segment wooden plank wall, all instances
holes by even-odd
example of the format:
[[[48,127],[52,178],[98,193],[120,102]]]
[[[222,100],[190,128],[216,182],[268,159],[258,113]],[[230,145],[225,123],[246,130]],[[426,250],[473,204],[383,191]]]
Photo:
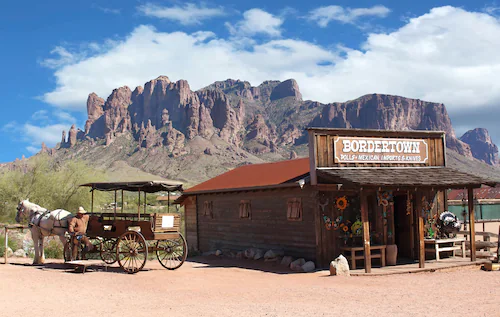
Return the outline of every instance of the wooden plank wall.
[[[434,166],[445,166],[445,152],[443,138],[422,138],[427,142],[429,151],[429,159],[427,164],[391,164],[369,163],[345,163],[339,164],[334,162],[335,150],[333,144],[335,135],[319,134],[315,134],[314,138],[316,146],[316,157],[317,167],[391,167],[398,166],[411,167]],[[410,139],[406,135],[403,139]],[[369,135],[365,136],[369,138]],[[421,137],[416,139],[422,139]]]
[[[286,255],[297,257],[303,257],[307,260],[316,260],[315,207],[315,198],[312,190],[305,188],[301,190],[299,187],[291,189],[283,189],[247,192],[198,195],[198,228],[199,248],[201,252],[213,251],[219,249],[228,249],[236,251],[241,251],[251,247],[261,248],[264,252],[270,249],[283,249]],[[287,220],[287,198],[302,198],[303,214],[302,221],[293,221]],[[251,219],[244,219],[239,217],[239,206],[240,200],[250,200],[251,206]],[[203,205],[206,200],[213,202],[213,219],[202,215]]]
[[[185,222],[186,238],[189,251],[199,251],[198,245],[198,241],[197,218],[197,201],[196,196],[191,196],[184,202],[185,218]]]

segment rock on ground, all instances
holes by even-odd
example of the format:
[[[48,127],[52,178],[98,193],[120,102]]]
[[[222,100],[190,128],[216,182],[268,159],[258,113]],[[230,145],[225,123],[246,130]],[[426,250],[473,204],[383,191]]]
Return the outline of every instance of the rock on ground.
[[[307,262],[302,266],[302,270],[305,272],[313,272],[315,270],[315,266],[314,262],[310,261]]]
[[[27,256],[26,252],[22,249],[19,249],[15,251],[13,255],[16,257],[25,257]]]
[[[301,272],[303,270],[302,267],[306,262],[305,259],[301,258],[294,261],[290,264],[290,269],[294,271]]]
[[[342,255],[338,257],[330,263],[330,275],[349,276],[350,276],[349,264],[348,263],[347,259]]]
[[[290,265],[293,261],[293,257],[289,256],[284,256],[282,260],[281,261],[281,265],[287,266],[291,266]]]

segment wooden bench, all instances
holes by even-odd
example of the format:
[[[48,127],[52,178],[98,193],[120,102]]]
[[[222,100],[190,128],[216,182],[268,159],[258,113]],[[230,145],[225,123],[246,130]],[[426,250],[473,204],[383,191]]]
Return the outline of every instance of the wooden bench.
[[[351,269],[355,270],[356,268],[356,260],[359,260],[364,259],[364,247],[342,247],[339,249],[343,251],[347,251],[351,254],[346,256],[350,261],[352,266]],[[385,259],[386,259],[385,253],[386,251],[386,245],[373,245],[371,246],[370,247],[371,259],[377,258],[381,259],[381,266],[384,267],[386,263]],[[361,255],[356,255],[356,252],[358,252],[361,251]],[[374,251],[378,251],[376,250],[381,251],[376,253],[371,253]]]
[[[453,256],[455,256],[455,250],[462,250],[462,257],[465,258],[465,238],[451,238],[449,239],[424,239],[425,249],[425,253],[435,253],[436,259],[438,262],[440,259],[440,252],[449,251],[453,251]],[[456,245],[457,242],[460,245]],[[446,246],[440,246],[444,244]]]

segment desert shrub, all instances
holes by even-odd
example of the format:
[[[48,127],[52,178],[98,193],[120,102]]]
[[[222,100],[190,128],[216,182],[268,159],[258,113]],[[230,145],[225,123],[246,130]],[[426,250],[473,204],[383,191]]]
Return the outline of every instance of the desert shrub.
[[[14,223],[17,205],[20,200],[27,199],[41,206],[52,210],[60,208],[74,213],[80,205],[90,210],[91,194],[88,188],[80,188],[79,184],[96,181],[104,181],[106,177],[105,173],[93,168],[83,161],[77,161],[59,162],[46,155],[38,155],[29,159],[25,164],[11,171],[0,171],[0,222]],[[97,195],[101,197],[96,197],[95,204],[100,204],[100,200],[105,200],[108,198],[104,195]]]
[[[22,243],[21,243],[17,240],[13,239],[9,239],[8,242],[8,247],[10,247],[14,252],[19,249],[21,249],[23,248]],[[5,248],[5,237],[3,233],[2,233],[0,237],[0,257],[3,256],[4,256]]]
[[[45,258],[62,259],[63,259],[64,249],[63,251],[63,246],[61,242],[55,239],[49,239],[44,245],[44,250]]]

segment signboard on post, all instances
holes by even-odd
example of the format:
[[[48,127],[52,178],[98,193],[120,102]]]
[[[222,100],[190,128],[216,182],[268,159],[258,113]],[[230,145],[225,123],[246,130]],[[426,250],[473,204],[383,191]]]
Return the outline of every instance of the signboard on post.
[[[379,163],[402,164],[424,164],[428,162],[429,150],[427,142],[422,139],[379,138],[365,137],[346,137],[336,136],[334,139],[334,163]]]

